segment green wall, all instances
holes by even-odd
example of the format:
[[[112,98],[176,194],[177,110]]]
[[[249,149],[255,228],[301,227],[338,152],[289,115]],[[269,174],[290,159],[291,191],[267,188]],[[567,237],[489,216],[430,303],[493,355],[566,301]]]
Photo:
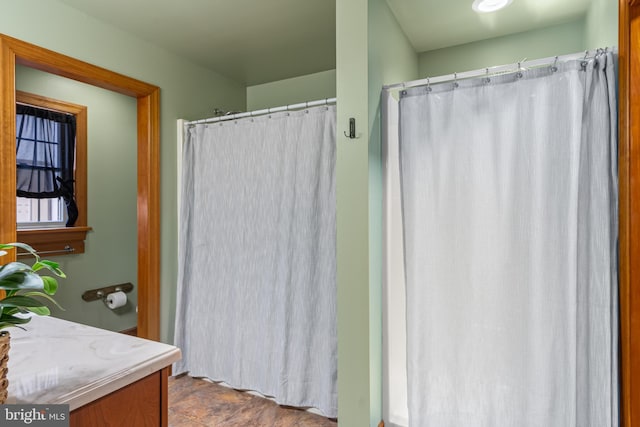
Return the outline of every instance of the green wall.
[[[368,7],[369,30],[368,35],[368,111],[369,145],[368,157],[369,169],[369,277],[370,393],[370,424],[375,427],[382,418],[382,292],[383,241],[382,237],[383,223],[383,166],[382,162],[380,100],[381,90],[383,85],[418,79],[418,57],[387,4],[385,0],[369,0]]]
[[[337,2],[337,50],[338,144],[337,168],[338,270],[338,389],[340,426],[377,426],[381,418],[382,399],[381,386],[381,347],[382,181],[380,152],[379,107],[380,91],[383,84],[417,78],[417,57],[387,6],[385,0],[355,0],[347,2]],[[356,118],[357,139],[348,139],[344,135],[350,117]]]
[[[246,104],[246,90],[245,86],[195,64],[143,40],[88,16],[55,0],[22,0],[3,3],[3,12],[0,16],[0,32],[5,34],[156,85],[161,88],[161,312],[161,340],[172,343],[175,308],[175,290],[177,274],[176,156],[176,118],[192,119],[210,116],[214,107],[244,111]],[[94,282],[99,282],[103,268],[96,270],[87,265],[81,268],[86,268],[87,276],[95,277]],[[104,260],[103,265],[108,266],[112,260],[118,259],[114,257]]]
[[[572,22],[511,35],[493,38],[451,47],[419,53],[419,78],[432,77],[518,62],[524,59],[534,59],[574,53],[585,50],[585,22],[583,18]]]
[[[251,86],[247,87],[247,111],[250,111],[281,106],[310,101],[336,97],[336,70],[330,70],[258,85]]]
[[[369,314],[368,213],[368,142],[369,138],[368,119],[368,46],[367,31],[368,27],[367,0],[336,1],[336,38],[337,122],[337,163],[336,167],[337,187],[337,275],[338,297],[338,417],[341,426],[356,427],[368,426],[370,422],[370,399]],[[356,119],[357,139],[348,139],[343,132],[348,129],[348,118]]]
[[[618,46],[618,0],[592,0],[585,21],[585,48],[591,49]]]
[[[62,280],[56,299],[66,311],[53,309],[52,314],[57,317],[110,330],[119,331],[135,327],[137,323],[136,307],[137,299],[137,257],[136,236],[137,230],[136,207],[136,168],[137,150],[136,115],[137,107],[135,99],[109,91],[29,68],[18,66],[16,70],[16,89],[60,100],[87,106],[88,124],[87,153],[88,223],[94,230],[87,235],[84,254],[48,257],[60,263],[68,279]],[[127,306],[111,311],[100,301],[86,302],[80,298],[84,291],[131,281],[135,289],[129,294]]]

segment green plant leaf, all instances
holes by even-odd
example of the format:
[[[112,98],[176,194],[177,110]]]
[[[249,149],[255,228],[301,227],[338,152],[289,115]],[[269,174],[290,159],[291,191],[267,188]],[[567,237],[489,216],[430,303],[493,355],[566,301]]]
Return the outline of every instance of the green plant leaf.
[[[13,274],[13,273],[22,271],[25,272],[33,272],[32,268],[28,265],[21,262],[11,262],[4,265],[0,266],[0,278],[4,277],[2,276]]]
[[[44,282],[41,276],[31,271],[17,270],[12,271],[10,274],[4,274],[4,270],[0,270],[0,289],[10,290],[15,289],[44,289]]]
[[[25,324],[30,322],[31,318],[29,317],[24,318],[11,315],[8,315],[4,313],[0,316],[0,325],[8,324],[11,326],[21,324]],[[0,326],[0,330],[3,327],[5,326]]]
[[[33,264],[32,268],[35,272],[43,268],[44,268],[50,271],[60,277],[64,278],[66,277],[63,271],[59,267],[59,263],[48,260],[41,260]]]
[[[31,246],[24,243],[16,242],[12,242],[14,243],[4,244],[0,245],[0,249],[20,248],[29,253],[37,259],[38,261],[39,257],[35,249],[31,247]]]
[[[34,307],[40,307],[45,306],[43,302],[29,296],[23,295],[13,295],[15,296],[7,297],[0,301],[0,306],[7,307],[18,307],[28,309]]]
[[[23,328],[20,326],[16,324],[7,322],[0,322],[0,330],[3,329],[10,327],[16,327],[20,329],[25,330],[25,328]]]
[[[32,266],[21,262],[10,262],[4,265],[0,265],[0,288],[6,291],[5,298],[0,300],[0,329],[11,326],[16,326],[30,322],[30,317],[22,317],[18,314],[34,313],[38,315],[51,315],[50,309],[45,303],[50,302],[59,308],[64,310],[51,296],[57,292],[58,286],[58,281],[53,275],[64,278],[65,276],[58,263],[48,260],[41,260],[37,253],[31,246],[21,243],[12,243],[8,244],[0,244],[0,256],[6,255],[9,249],[19,248],[29,253],[36,259]],[[50,276],[42,276],[37,272],[42,270],[47,270],[54,274]]]
[[[48,276],[41,276],[42,279],[44,283],[44,292],[49,295],[54,295],[56,292],[58,288],[58,283],[56,279],[52,277]]]
[[[31,267],[34,272],[36,272],[44,268],[47,268],[45,264],[42,263],[42,261],[36,261]]]
[[[11,308],[7,307],[2,309],[3,313],[7,315],[12,315],[20,312],[21,311],[17,308]]]
[[[36,314],[39,315],[47,316],[51,314],[50,309],[46,306],[41,306],[39,307],[30,307],[29,306],[28,311]]]
[[[5,314],[7,313],[3,313],[1,314],[0,315],[0,321],[9,321],[19,323],[28,323],[30,320],[30,318],[14,317],[16,316],[10,315]]]
[[[27,292],[20,294],[24,296],[35,297],[39,297],[47,299],[49,301],[55,305],[55,306],[64,311],[64,308],[57,303],[57,301],[50,296],[44,293],[37,291],[33,291],[31,292]]]

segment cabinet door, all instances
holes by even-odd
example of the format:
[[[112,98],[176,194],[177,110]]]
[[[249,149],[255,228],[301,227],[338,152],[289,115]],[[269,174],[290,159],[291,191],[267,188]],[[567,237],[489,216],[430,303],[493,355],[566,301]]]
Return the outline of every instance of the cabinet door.
[[[70,427],[99,426],[126,427],[133,426],[147,427],[168,426],[167,389],[168,368],[165,368],[99,399],[71,412],[70,417]]]

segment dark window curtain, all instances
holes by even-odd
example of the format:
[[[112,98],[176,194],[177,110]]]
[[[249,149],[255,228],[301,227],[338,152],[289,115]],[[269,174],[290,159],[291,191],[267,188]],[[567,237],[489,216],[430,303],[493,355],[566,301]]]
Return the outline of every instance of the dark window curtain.
[[[17,196],[37,199],[62,197],[67,207],[67,226],[73,226],[78,216],[78,212],[74,197],[74,170],[76,123],[75,116],[34,107],[17,104],[16,110]]]

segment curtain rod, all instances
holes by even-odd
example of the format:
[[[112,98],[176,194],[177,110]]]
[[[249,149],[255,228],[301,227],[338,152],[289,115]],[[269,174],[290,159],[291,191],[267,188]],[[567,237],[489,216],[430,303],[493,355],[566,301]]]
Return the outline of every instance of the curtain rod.
[[[184,125],[192,125],[217,122],[219,121],[232,120],[249,117],[254,117],[262,115],[285,111],[289,111],[302,109],[312,107],[332,104],[336,104],[336,97],[332,98],[328,98],[321,100],[311,101],[264,109],[216,117],[185,122]]]
[[[431,77],[412,81],[392,84],[383,86],[383,90],[400,90],[413,87],[425,86],[445,82],[473,78],[499,75],[521,71],[526,69],[550,65],[560,62],[583,59],[584,60],[592,58],[603,52],[611,51],[617,53],[617,47],[609,48],[583,51],[584,52],[551,57],[502,65],[458,73],[454,73],[431,78]]]

